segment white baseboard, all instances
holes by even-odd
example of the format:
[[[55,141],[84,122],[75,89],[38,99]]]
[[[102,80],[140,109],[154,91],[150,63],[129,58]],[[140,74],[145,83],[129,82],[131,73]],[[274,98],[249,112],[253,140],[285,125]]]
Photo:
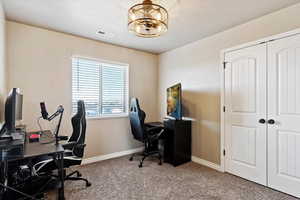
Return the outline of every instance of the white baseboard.
[[[93,163],[110,159],[120,157],[127,155],[133,154],[135,153],[142,152],[144,149],[144,147],[140,147],[140,148],[133,149],[124,151],[118,152],[113,153],[99,156],[83,159],[82,164],[83,165],[89,164]]]
[[[141,152],[144,150],[144,147],[140,147],[135,149],[127,150],[104,155],[83,159],[82,164],[83,165],[89,164],[106,160],[114,158],[122,157],[123,156],[132,154],[136,153]],[[221,167],[221,166],[203,159],[199,158],[195,156],[192,156],[192,161],[199,164],[216,170],[222,172],[224,172]]]
[[[224,171],[221,167],[221,166],[206,160],[193,156],[192,157],[192,161],[201,165],[214,169],[221,172],[225,172]]]

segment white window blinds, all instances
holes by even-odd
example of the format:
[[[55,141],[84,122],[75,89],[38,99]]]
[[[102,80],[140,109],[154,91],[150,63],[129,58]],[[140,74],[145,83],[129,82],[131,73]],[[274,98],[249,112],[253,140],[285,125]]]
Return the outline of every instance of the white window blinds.
[[[72,109],[75,114],[77,110],[77,100],[84,100],[86,109],[87,116],[90,117],[114,116],[127,115],[128,111],[128,66],[124,65],[113,64],[101,62],[95,60],[80,58],[72,58]]]

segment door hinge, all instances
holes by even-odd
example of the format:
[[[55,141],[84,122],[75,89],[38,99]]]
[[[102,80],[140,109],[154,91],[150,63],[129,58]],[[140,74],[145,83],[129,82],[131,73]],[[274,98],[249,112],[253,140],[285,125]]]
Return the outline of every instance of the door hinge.
[[[225,157],[226,153],[225,148],[223,151],[223,154]]]
[[[223,106],[223,112],[226,112],[226,108],[227,107]]]
[[[227,62],[223,62],[223,66],[225,70],[226,68],[226,66]]]

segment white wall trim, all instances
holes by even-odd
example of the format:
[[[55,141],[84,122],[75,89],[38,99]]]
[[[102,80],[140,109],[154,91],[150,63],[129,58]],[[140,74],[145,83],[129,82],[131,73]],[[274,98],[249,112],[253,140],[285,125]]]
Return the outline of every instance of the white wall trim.
[[[223,152],[225,149],[225,122],[224,124],[225,118],[225,111],[224,113],[223,108],[225,105],[225,72],[224,63],[226,66],[225,59],[225,52],[222,51],[220,57],[221,57],[220,70],[220,78],[221,82],[220,93],[221,94],[220,111],[221,122],[220,127],[220,166],[222,171],[224,172],[225,170],[225,157]]]
[[[214,169],[221,172],[225,172],[224,171],[221,166],[206,160],[199,158],[195,156],[192,156],[192,161],[201,165]]]
[[[221,77],[221,111],[220,115],[221,121],[220,145],[221,149],[220,156],[221,154],[221,169],[224,173],[226,170],[226,166],[225,157],[223,154],[223,150],[226,150],[226,144],[225,137],[226,133],[225,129],[226,123],[225,125],[226,117],[224,111],[223,113],[223,108],[226,104],[225,97],[225,70],[223,64],[226,60],[225,61],[226,53],[227,53],[238,50],[257,45],[264,43],[268,43],[273,41],[300,34],[300,30],[299,28],[288,32],[285,32],[280,34],[274,35],[267,37],[251,42],[250,42],[230,48],[224,49],[222,50],[220,55],[221,63],[221,71],[220,69]]]
[[[83,159],[82,164],[82,165],[86,165],[89,164],[106,160],[120,157],[136,153],[141,152],[144,150],[144,147],[140,147],[135,149],[127,150],[104,155]],[[206,160],[199,158],[195,156],[192,156],[192,161],[199,164],[216,170],[221,172],[225,172],[224,171],[221,166]]]
[[[267,37],[254,41],[243,44],[229,48],[222,50],[223,53],[228,52],[235,51],[241,49],[242,49],[253,46],[259,45],[259,44],[268,42],[281,39],[295,35],[300,34],[300,28],[290,31],[274,35]]]
[[[129,150],[121,151],[122,152],[117,152],[109,154],[97,156],[89,158],[83,159],[82,164],[83,165],[89,164],[106,160],[114,158],[122,157],[123,156],[132,154],[136,153],[141,152],[144,150],[144,147],[142,147],[138,148]]]

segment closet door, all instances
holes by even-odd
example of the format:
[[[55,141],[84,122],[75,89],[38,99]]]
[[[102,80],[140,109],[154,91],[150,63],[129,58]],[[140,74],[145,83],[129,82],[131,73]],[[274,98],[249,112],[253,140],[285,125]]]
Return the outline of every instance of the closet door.
[[[265,185],[267,180],[266,171],[266,165],[267,143],[266,139],[267,129],[266,121],[267,81],[266,67],[267,59],[267,51],[266,44],[255,46],[227,53],[225,56],[226,65],[225,74],[225,105],[226,109],[225,116],[225,146],[226,150],[225,163],[225,170],[228,172],[252,181]]]
[[[296,35],[291,37],[274,41],[268,44],[268,116],[269,121],[268,126],[268,180],[269,186],[275,189],[300,197],[300,35]]]

